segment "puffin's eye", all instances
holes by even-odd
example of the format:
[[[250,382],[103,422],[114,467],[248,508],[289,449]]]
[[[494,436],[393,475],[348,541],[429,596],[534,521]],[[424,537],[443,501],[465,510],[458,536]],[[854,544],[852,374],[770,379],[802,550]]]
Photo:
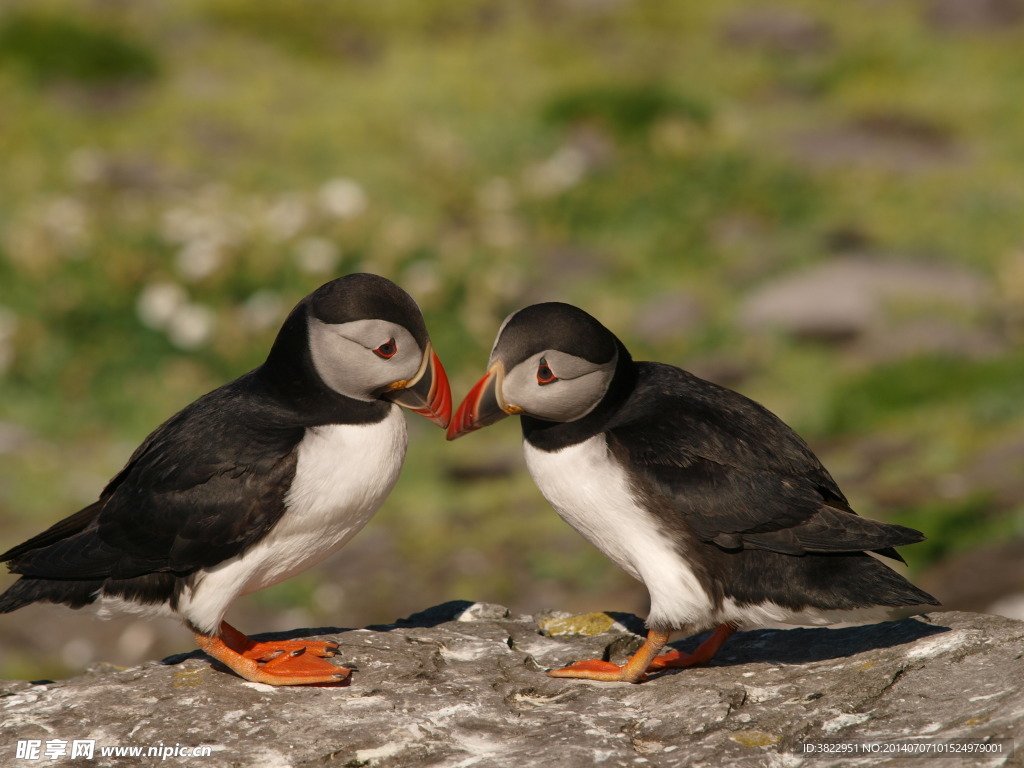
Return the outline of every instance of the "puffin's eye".
[[[375,354],[384,359],[389,359],[395,355],[397,351],[397,346],[393,337],[386,342],[382,344],[377,348],[373,350]]]
[[[537,381],[539,385],[544,385],[552,383],[558,380],[544,358],[540,359],[537,371]]]

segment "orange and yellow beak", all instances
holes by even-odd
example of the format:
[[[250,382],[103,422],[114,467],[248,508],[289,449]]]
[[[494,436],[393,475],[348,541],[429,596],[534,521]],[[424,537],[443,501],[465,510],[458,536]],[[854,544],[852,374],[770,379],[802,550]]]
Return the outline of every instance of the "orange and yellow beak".
[[[447,432],[447,439],[452,440],[476,430],[494,423],[510,415],[522,413],[522,408],[505,403],[501,390],[501,385],[504,374],[504,368],[500,362],[496,362],[480,380],[472,388],[458,408]]]
[[[397,381],[391,384],[384,396],[397,404],[423,416],[443,428],[447,427],[451,419],[452,397],[449,383],[445,370],[429,341],[420,367],[413,379]]]

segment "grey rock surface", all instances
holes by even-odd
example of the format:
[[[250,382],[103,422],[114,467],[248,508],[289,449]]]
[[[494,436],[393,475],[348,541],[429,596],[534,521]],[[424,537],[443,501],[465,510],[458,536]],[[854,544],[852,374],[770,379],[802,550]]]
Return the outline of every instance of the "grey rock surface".
[[[351,686],[277,688],[246,682],[215,666],[198,651],[129,669],[101,668],[77,678],[54,683],[0,682],[0,765],[171,765],[295,767],[306,766],[516,766],[813,766],[889,764],[877,755],[839,758],[808,756],[801,752],[804,741],[827,739],[1014,739],[1024,749],[1024,623],[982,614],[948,613],[859,627],[745,631],[733,636],[711,666],[673,671],[640,684],[605,684],[547,678],[544,669],[591,656],[621,659],[639,645],[643,622],[630,615],[512,617],[500,606],[452,601],[390,625],[351,630],[321,628],[259,638],[334,637],[341,643],[341,662],[355,665]],[[16,759],[17,741],[96,740],[93,759]],[[100,755],[100,747],[211,746],[210,757],[129,758]],[[947,757],[893,762],[902,766],[1024,765],[1022,753],[984,760]],[[676,648],[693,649],[698,638],[676,642]]]
[[[954,318],[982,313],[992,302],[992,287],[980,274],[955,266],[870,255],[849,254],[766,281],[744,298],[739,310],[740,326],[751,332],[774,330],[805,338],[847,340],[870,335],[892,347],[901,339],[904,354],[927,352],[956,352],[967,354],[979,346],[990,347],[989,343],[974,337],[970,323],[960,327],[950,322]],[[878,353],[891,358],[894,352],[882,350]]]
[[[823,22],[808,14],[793,9],[781,7],[756,7],[752,6],[733,13],[726,21],[723,28],[723,36],[726,42],[733,45],[758,49],[781,54],[802,54],[818,52],[829,49],[833,42],[832,32]]]

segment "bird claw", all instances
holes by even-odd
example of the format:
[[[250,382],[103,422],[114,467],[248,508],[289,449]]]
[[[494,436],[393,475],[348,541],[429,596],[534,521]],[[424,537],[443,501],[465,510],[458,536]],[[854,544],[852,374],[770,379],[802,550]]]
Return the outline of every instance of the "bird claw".
[[[335,641],[276,641],[258,642],[252,641],[250,646],[241,651],[241,656],[262,662],[273,660],[283,654],[289,654],[294,657],[307,653],[317,657],[331,658],[337,654],[339,646]]]

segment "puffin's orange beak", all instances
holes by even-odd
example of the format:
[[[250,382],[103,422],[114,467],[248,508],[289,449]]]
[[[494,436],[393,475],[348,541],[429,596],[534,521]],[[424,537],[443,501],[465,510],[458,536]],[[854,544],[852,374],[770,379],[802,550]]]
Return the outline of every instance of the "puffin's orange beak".
[[[407,381],[398,381],[392,384],[385,396],[397,404],[423,416],[443,428],[447,427],[451,419],[452,397],[449,383],[445,370],[429,341],[420,368],[414,377]]]
[[[484,376],[474,385],[458,408],[447,433],[447,439],[452,440],[476,430],[495,423],[507,416],[523,412],[520,407],[504,403],[501,391],[501,384],[504,374],[502,362],[495,362]]]

